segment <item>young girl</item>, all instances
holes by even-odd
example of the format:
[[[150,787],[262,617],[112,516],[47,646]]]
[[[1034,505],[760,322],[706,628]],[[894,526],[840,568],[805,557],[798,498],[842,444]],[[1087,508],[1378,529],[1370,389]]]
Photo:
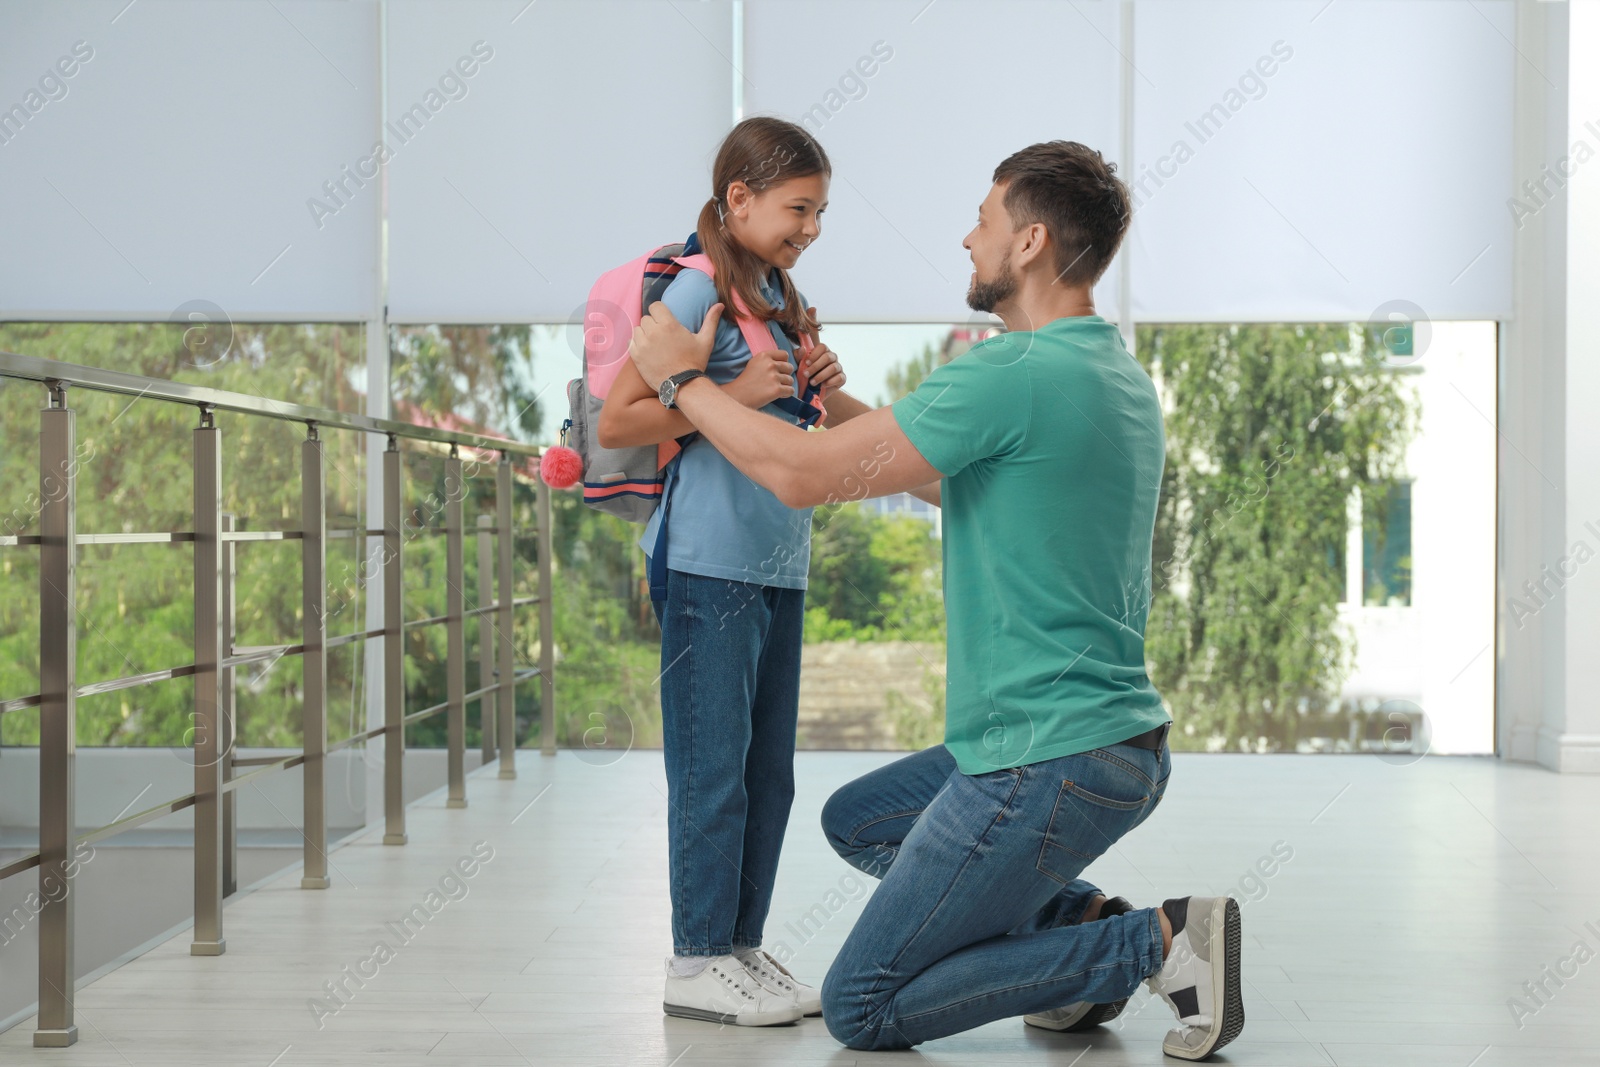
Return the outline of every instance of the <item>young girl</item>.
[[[674,956],[668,963],[664,1001],[666,1014],[743,1025],[774,1025],[821,1013],[819,990],[801,983],[760,946],[794,791],[793,765],[806,580],[809,565],[811,509],[792,509],[738,471],[707,441],[698,437],[681,452],[639,545],[657,554],[660,524],[667,521],[666,599],[653,601],[663,632],[661,675]],[[712,380],[747,404],[793,424],[797,420],[772,403],[809,381],[829,391],[830,425],[867,409],[834,391],[845,379],[835,355],[818,343],[805,358],[799,339],[816,339],[818,324],[786,273],[819,233],[832,167],[820,144],[800,126],[761,116],[736,124],[721,146],[713,166],[713,194],[701,210],[696,235],[714,273],[684,268],[665,291],[663,301],[686,328],[697,331],[714,302],[725,305],[707,370]],[[599,436],[607,447],[656,443],[694,431],[681,412],[665,407],[629,361],[613,384],[600,417]],[[773,337],[769,350],[753,352],[736,323],[736,313],[762,321]]]

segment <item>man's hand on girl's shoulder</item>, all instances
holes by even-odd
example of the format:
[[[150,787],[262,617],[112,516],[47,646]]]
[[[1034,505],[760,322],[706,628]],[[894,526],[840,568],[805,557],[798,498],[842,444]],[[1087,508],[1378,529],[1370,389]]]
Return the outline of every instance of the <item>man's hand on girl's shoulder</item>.
[[[634,330],[629,353],[640,375],[651,389],[658,389],[662,381],[679,371],[706,368],[723,308],[720,302],[711,306],[699,331],[691,334],[677,319],[665,303],[656,300]]]

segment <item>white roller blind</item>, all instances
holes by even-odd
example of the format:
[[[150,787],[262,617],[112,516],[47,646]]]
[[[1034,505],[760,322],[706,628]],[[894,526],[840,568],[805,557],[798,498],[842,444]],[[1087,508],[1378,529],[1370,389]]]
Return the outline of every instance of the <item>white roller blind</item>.
[[[370,146],[377,113],[376,7],[371,3],[146,0],[133,4],[66,2],[10,4],[0,8],[0,265],[0,318],[164,319],[189,300],[212,301],[234,318],[356,319],[375,314],[376,192],[371,185],[318,229],[306,203]]]
[[[390,316],[398,322],[573,321],[596,276],[658,244],[685,238],[709,194],[709,161],[731,122],[733,92],[731,7],[728,3],[513,0],[507,3],[448,4],[401,2],[390,4],[388,97],[391,126],[437,91],[442,104],[395,147],[390,167]],[[464,58],[477,61],[454,99],[440,90],[440,81]]]
[[[746,113],[771,113],[802,122],[820,138],[835,167],[823,237],[795,269],[795,278],[825,320],[882,321],[965,321],[973,316],[964,302],[972,265],[960,243],[972,226],[996,165],[1011,152],[1035,142],[1059,138],[1085,142],[1115,161],[1119,153],[1118,5],[1110,0],[1016,2],[991,0],[881,0],[746,0]],[[1115,317],[1115,266],[1099,286],[1101,313]]]
[[[1510,314],[1513,66],[1517,61],[1511,3],[1501,0],[1224,0],[1137,0],[1135,33],[1136,63],[1143,74],[1135,90],[1136,178],[1142,181],[1132,241],[1133,312],[1140,321],[1365,320],[1384,303],[1406,299],[1437,320],[1503,318]]]
[[[1034,140],[1073,137],[1118,158],[1121,49],[1133,58],[1137,219],[1128,250],[1135,315],[1142,320],[1363,319],[1388,301],[1410,300],[1436,320],[1509,315],[1512,79],[1515,56],[1511,0],[1137,0],[1134,41],[1122,41],[1115,0],[746,0],[741,88],[746,113],[782,113],[814,128],[836,163],[825,236],[795,271],[805,291],[833,321],[963,321],[970,264],[960,244],[999,159]],[[0,6],[0,247],[0,316],[162,319],[190,300],[212,301],[236,318],[356,319],[376,314],[377,7],[371,2],[144,0],[132,5],[70,1]],[[709,161],[731,118],[737,58],[728,0],[527,0],[450,5],[397,0],[389,9],[390,309],[396,321],[569,320],[595,275],[655,242],[682,238],[708,191]],[[1115,315],[1116,267],[1099,289],[1101,311]]]

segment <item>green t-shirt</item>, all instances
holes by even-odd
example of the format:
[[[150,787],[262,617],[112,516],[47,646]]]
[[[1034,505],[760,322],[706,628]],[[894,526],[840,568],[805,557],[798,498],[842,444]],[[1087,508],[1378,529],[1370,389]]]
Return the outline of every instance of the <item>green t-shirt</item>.
[[[964,774],[980,774],[1100,748],[1157,727],[1170,719],[1145,670],[1144,635],[1151,594],[1152,537],[1164,461],[1164,437],[1158,395],[1149,377],[1127,351],[1116,328],[1098,316],[1058,318],[1036,331],[999,335],[933,371],[916,391],[893,404],[893,414],[914,447],[941,473],[943,578],[948,633],[945,743]]]

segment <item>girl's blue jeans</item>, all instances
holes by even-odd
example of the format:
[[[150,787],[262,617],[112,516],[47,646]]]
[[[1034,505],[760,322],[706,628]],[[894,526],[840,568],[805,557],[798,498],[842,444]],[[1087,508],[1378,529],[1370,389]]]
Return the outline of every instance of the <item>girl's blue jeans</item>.
[[[669,571],[666,601],[652,601],[662,629],[661,680],[664,761],[668,787],[669,876],[674,954],[684,956],[725,956],[737,948],[760,946],[794,793],[794,760],[805,591]]]

